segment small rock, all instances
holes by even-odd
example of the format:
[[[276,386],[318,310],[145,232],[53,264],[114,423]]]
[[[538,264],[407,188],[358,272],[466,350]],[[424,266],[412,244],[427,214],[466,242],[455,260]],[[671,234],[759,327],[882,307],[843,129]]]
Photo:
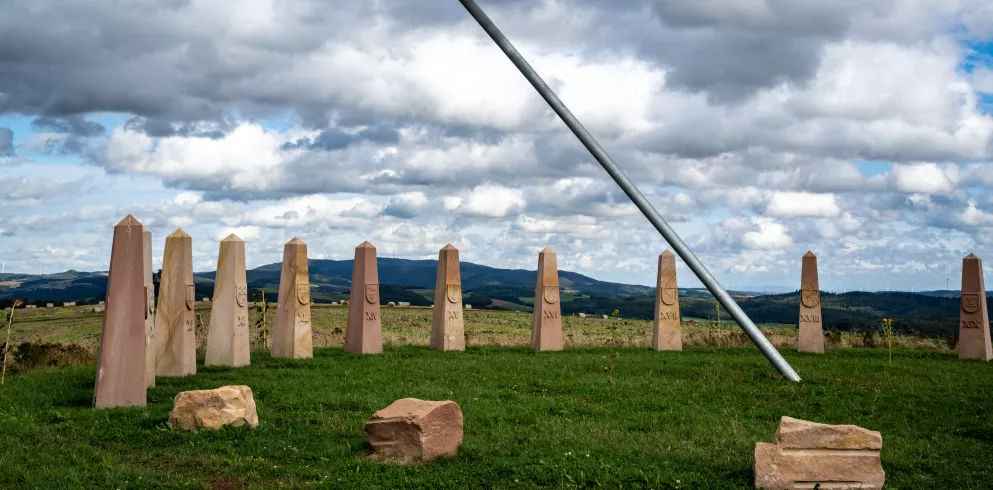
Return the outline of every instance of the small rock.
[[[217,429],[225,425],[258,427],[259,423],[254,400],[250,387],[242,385],[226,386],[217,389],[188,391],[178,393],[174,399],[174,407],[169,419],[169,424],[174,430],[187,431],[202,429]]]
[[[881,465],[880,454],[882,441],[880,433],[851,425],[829,425],[805,421],[783,416],[776,434],[776,444],[756,443],[753,468],[756,488],[771,490],[818,487],[825,490],[846,488],[879,489],[884,485],[885,473]]]
[[[459,405],[452,401],[428,401],[411,398],[405,398],[396,401],[389,406],[374,413],[363,428],[367,439],[376,452],[385,456],[403,456],[419,460],[430,460],[439,455],[455,455],[463,439],[463,417]]]

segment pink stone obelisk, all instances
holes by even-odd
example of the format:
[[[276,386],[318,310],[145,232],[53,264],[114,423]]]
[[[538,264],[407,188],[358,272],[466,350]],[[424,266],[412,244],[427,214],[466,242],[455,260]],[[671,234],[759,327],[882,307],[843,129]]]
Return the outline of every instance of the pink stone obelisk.
[[[180,229],[166,238],[155,319],[156,376],[184,376],[196,374],[196,347],[194,314],[195,296],[192,265],[192,238]]]
[[[989,362],[993,356],[993,346],[991,346],[991,337],[982,264],[981,260],[972,253],[963,259],[960,322],[958,349],[958,358],[963,359],[978,359]]]
[[[671,251],[666,250],[659,256],[658,263],[657,290],[656,294],[652,349],[657,351],[666,350],[682,351],[680,315],[676,274],[675,256]]]
[[[155,297],[152,260],[152,233],[148,230],[144,230],[143,234],[144,256],[144,291],[146,304],[145,333],[145,349],[146,353],[145,372],[147,387],[155,387],[155,373],[156,363],[154,337],[155,317]]]
[[[809,353],[824,353],[824,340],[819,297],[819,285],[816,256],[809,250],[802,258],[800,301],[800,311],[798,329],[798,351]]]
[[[143,225],[129,214],[114,229],[107,290],[105,315],[102,328],[94,390],[93,404],[95,408],[146,405],[145,364],[145,318]]]
[[[369,354],[377,354],[382,352],[382,338],[378,273],[375,247],[366,240],[355,249],[352,278],[347,317],[346,331],[343,352]]]
[[[532,319],[532,348],[539,351],[548,351],[563,350],[564,346],[560,305],[559,285],[556,254],[550,247],[546,247],[539,254],[536,289]]]
[[[459,252],[453,245],[449,244],[440,250],[438,264],[430,345],[431,349],[440,350],[465,350],[465,343],[462,293],[459,262]]]
[[[311,319],[311,293],[307,252],[307,244],[298,238],[293,238],[284,245],[284,252],[278,293],[276,319],[271,349],[271,356],[299,359],[313,357],[313,345]]]
[[[205,365],[241,366],[250,365],[250,354],[248,316],[248,294],[245,259],[245,243],[238,236],[231,234],[220,242],[210,320],[205,357]]]

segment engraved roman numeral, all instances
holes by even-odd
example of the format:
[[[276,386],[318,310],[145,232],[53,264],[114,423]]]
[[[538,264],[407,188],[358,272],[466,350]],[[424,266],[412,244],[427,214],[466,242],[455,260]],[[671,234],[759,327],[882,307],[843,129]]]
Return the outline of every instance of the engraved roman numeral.
[[[369,321],[370,320],[377,320],[378,316],[378,313],[374,311],[367,311],[369,312],[365,312],[365,320]]]
[[[449,319],[451,319],[455,320],[459,319],[459,312],[457,311],[448,311],[447,314]]]
[[[961,327],[964,328],[980,328],[982,324],[980,321],[976,320],[961,320]]]
[[[552,319],[559,318],[559,312],[555,310],[547,310],[543,312],[544,316],[544,318]]]

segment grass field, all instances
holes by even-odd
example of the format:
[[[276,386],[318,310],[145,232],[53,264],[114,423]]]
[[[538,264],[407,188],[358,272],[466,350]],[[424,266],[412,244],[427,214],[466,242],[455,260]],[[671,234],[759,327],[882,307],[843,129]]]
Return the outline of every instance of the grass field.
[[[20,309],[16,311],[11,343],[15,350],[13,369],[25,371],[48,367],[60,367],[66,364],[94,362],[104,315],[92,312],[92,307],[77,307],[42,309]],[[613,326],[616,345],[627,347],[649,347],[652,339],[652,321],[563,316],[563,325],[566,347],[584,347],[603,346],[610,338]],[[465,329],[467,345],[524,347],[530,345],[531,312],[465,310]],[[431,327],[431,308],[400,308],[382,307],[384,342],[390,345],[428,346]],[[684,319],[682,327],[684,347],[752,347],[750,339],[732,321],[716,325],[713,321]],[[312,320],[315,347],[339,347],[343,345],[347,311],[345,306],[313,305]],[[837,332],[825,335],[827,348],[868,347],[883,345],[883,339],[877,334]],[[758,325],[774,345],[781,348],[796,347],[796,325]],[[71,344],[76,350],[66,360],[56,353],[40,359],[35,357],[50,352],[45,349],[32,349],[29,356],[18,355],[17,346],[25,343],[52,343]],[[943,340],[899,335],[894,338],[894,348],[949,350],[950,346]],[[210,304],[198,303],[196,307],[198,347],[201,356],[204,352],[210,316]],[[251,308],[249,318],[254,347],[262,349],[260,328],[256,327],[261,313]],[[275,320],[275,305],[271,305],[267,317],[270,330]]]
[[[831,339],[825,356],[795,354],[795,328],[780,325],[763,328],[804,380],[797,384],[784,381],[735,326],[684,322],[685,352],[649,351],[651,322],[611,319],[564,317],[567,351],[537,354],[529,350],[530,314],[466,310],[467,352],[442,353],[428,350],[430,309],[383,308],[385,353],[374,357],[343,354],[344,307],[315,307],[315,359],[302,360],[271,359],[263,349],[252,352],[252,365],[244,368],[203,368],[201,355],[197,376],[158,379],[145,409],[90,409],[94,374],[93,355],[75,354],[17,366],[0,389],[0,488],[262,488],[281,487],[370,488],[530,488],[538,487],[673,488],[750,488],[754,443],[772,440],[781,415],[827,423],[854,424],[882,432],[887,488],[987,488],[993,473],[993,364],[958,360],[943,342],[899,337],[894,355],[890,366],[884,349],[844,348],[864,340],[854,336]],[[457,401],[465,414],[465,438],[459,456],[424,465],[392,466],[367,460],[362,426],[373,412],[402,397]],[[183,390],[214,388],[231,384],[249,384],[255,393],[261,425],[255,430],[226,428],[217,432],[173,433],[166,424],[174,395]],[[82,307],[17,311],[11,345],[61,342],[87,353],[98,341],[102,316]],[[614,327],[618,344],[613,386],[604,371],[610,327]],[[206,323],[210,306],[198,305],[197,313]],[[202,345],[207,328],[196,331]]]
[[[574,348],[558,353],[537,353],[514,347],[472,347],[464,353],[440,353],[422,347],[398,346],[378,356],[345,355],[339,348],[318,349],[313,360],[274,359],[254,351],[251,366],[240,368],[199,368],[195,377],[158,379],[157,387],[149,391],[147,408],[90,409],[95,368],[86,366],[9,377],[0,390],[0,488],[242,488],[246,487],[407,488],[532,488],[536,487],[677,488],[750,488],[752,452],[757,441],[771,441],[781,415],[828,423],[850,423],[883,432],[882,460],[889,488],[988,488],[993,460],[993,364],[957,360],[953,353],[934,351],[897,351],[890,367],[884,351],[876,349],[840,349],[821,356],[783,353],[805,380],[796,384],[783,381],[755,349],[704,349],[659,353],[639,348],[618,349],[613,386],[606,382],[604,348]],[[465,414],[464,444],[458,456],[423,465],[393,466],[367,460],[362,425],[374,411],[402,397],[457,401]],[[261,425],[256,430],[227,428],[216,432],[174,433],[166,425],[173,397],[182,390],[213,388],[231,384],[248,384],[254,389]]]

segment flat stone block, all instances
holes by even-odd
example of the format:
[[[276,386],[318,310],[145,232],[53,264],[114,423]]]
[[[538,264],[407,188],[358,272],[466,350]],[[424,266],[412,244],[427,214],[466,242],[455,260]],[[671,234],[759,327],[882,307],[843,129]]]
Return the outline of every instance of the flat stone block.
[[[398,456],[421,460],[429,460],[441,455],[455,455],[463,439],[463,417],[459,405],[452,401],[429,401],[412,398],[404,398],[373,414],[364,427],[365,436],[376,452],[385,456]]]
[[[758,442],[755,447],[753,468],[756,488],[768,490],[785,490],[814,488],[825,489],[881,489],[886,476],[881,464],[880,453],[882,442],[880,433],[850,425],[828,425],[783,417],[776,435],[777,444]]]

